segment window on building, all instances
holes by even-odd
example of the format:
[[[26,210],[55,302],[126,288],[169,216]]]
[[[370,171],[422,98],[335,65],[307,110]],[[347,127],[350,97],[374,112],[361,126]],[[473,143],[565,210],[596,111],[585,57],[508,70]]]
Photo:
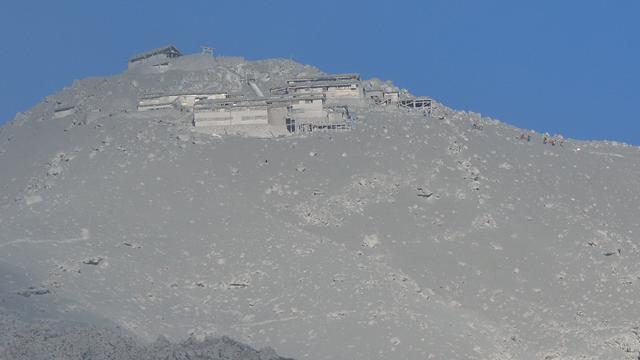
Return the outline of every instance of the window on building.
[[[288,132],[293,133],[297,130],[296,129],[295,120],[293,119],[287,118],[286,121],[286,127]]]

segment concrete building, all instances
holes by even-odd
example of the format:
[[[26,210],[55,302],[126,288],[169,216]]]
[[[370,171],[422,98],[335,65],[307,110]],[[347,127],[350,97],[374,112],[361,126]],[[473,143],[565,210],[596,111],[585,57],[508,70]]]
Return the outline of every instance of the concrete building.
[[[138,111],[158,110],[162,109],[177,108],[192,110],[196,102],[206,100],[227,99],[229,95],[223,92],[188,92],[186,93],[164,94],[150,94],[140,97],[138,104]]]
[[[323,75],[315,77],[311,77],[291,79],[287,81],[287,86],[278,88],[271,89],[271,95],[298,95],[323,94],[328,102],[356,101],[364,98],[363,92],[359,75],[355,74],[338,74],[336,75]]]
[[[193,125],[197,127],[216,126],[269,125],[269,105],[265,99],[236,100],[230,99],[222,100],[209,100],[197,102],[194,107]]]
[[[176,104],[176,100],[178,99],[178,95],[147,95],[139,98],[137,109],[139,111],[146,111],[168,109],[175,108]]]
[[[287,86],[294,86],[307,83],[320,82],[360,82],[360,78],[359,74],[348,73],[346,74],[335,74],[321,75],[309,77],[303,77],[291,79],[287,80]]]
[[[305,133],[322,130],[343,130],[350,129],[349,120],[351,120],[347,106],[332,106],[325,104],[325,95],[314,94],[310,95],[295,95],[286,100],[288,104],[284,120],[285,129],[290,133]],[[279,117],[273,121],[270,118],[270,123],[275,123],[281,121]]]
[[[173,45],[168,45],[163,47],[144,52],[137,55],[129,59],[128,66],[130,68],[137,65],[142,64],[160,65],[170,59],[182,56],[182,53]]]
[[[381,102],[383,99],[384,93],[382,89],[376,88],[372,88],[370,89],[365,89],[364,92],[366,98],[372,100],[377,103]]]
[[[324,108],[325,116],[321,119],[315,119],[312,121],[289,121],[287,128],[289,132],[309,133],[319,131],[342,131],[351,130],[351,119],[348,108],[347,106],[332,106]]]
[[[399,92],[391,89],[386,89],[372,88],[370,89],[365,89],[364,93],[366,98],[371,100],[377,104],[397,104],[399,100]]]
[[[327,100],[357,100],[363,98],[362,90],[359,83],[349,82],[312,82],[308,83],[301,83],[297,85],[288,87],[287,93],[296,95],[309,94],[323,94]]]
[[[418,97],[416,98],[403,98],[399,99],[398,103],[400,107],[410,108],[415,109],[430,109],[431,107],[431,99],[424,97]]]
[[[302,120],[322,119],[326,117],[326,112],[324,109],[325,97],[321,94],[311,94],[309,95],[298,95],[279,97],[273,97],[268,99],[268,102],[272,108],[285,107],[287,111],[287,116]]]
[[[225,99],[229,98],[229,94],[225,92],[192,92],[190,93],[180,94],[177,100],[178,104],[184,108],[193,108],[196,102],[208,100],[214,100]]]
[[[299,128],[299,124],[307,123],[308,124],[326,121],[327,117],[327,112],[324,107],[325,97],[323,94],[306,94],[302,95],[293,95],[278,97],[273,97],[269,99],[270,107],[270,113],[269,123],[274,126],[280,128],[285,128],[289,133],[293,133],[297,132]]]
[[[385,90],[383,93],[383,101],[386,103],[394,103],[392,104],[398,103],[399,99],[399,92],[395,90]]]
[[[325,96],[321,94],[305,94],[303,95],[290,95],[266,98],[235,100],[231,99],[199,101],[195,103],[193,122],[195,127],[228,127],[252,125],[254,126],[267,125],[273,129],[275,133],[289,132],[287,133],[308,132],[326,129],[348,129],[347,122],[350,119],[347,106],[329,107],[325,106]]]

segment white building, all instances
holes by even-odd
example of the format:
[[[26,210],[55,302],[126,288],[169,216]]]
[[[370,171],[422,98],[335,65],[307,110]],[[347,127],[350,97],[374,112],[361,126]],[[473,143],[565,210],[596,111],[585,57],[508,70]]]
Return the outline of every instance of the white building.
[[[196,102],[200,101],[225,99],[229,98],[229,94],[225,92],[190,92],[192,93],[179,94],[177,101],[180,106],[187,108],[193,108]]]
[[[288,93],[296,95],[309,94],[324,94],[327,100],[355,100],[362,99],[362,90],[359,83],[349,82],[314,82],[310,83],[303,83],[293,86],[288,86]]]
[[[399,100],[399,92],[390,88],[385,89],[375,88],[365,89],[364,93],[366,98],[371,100],[377,104],[397,104]]]
[[[431,107],[431,100],[430,98],[422,97],[417,97],[415,98],[403,98],[399,99],[398,103],[400,107],[420,109],[430,109]]]
[[[286,109],[287,116],[293,118],[310,120],[315,119],[322,119],[326,117],[326,112],[324,109],[325,97],[321,94],[311,94],[309,95],[297,95],[281,97],[273,97],[268,99],[268,102],[272,108],[285,107]]]
[[[335,130],[333,131],[347,130],[351,130],[351,117],[347,106],[331,106],[326,108],[327,115],[325,121],[303,124],[300,127],[300,131],[305,132],[322,131]]]
[[[345,74],[335,74],[321,75],[309,77],[303,77],[291,79],[287,80],[287,86],[294,86],[307,83],[320,82],[360,82],[360,78],[359,74],[351,73]]]
[[[385,90],[383,93],[383,101],[386,103],[392,103],[397,104],[399,100],[399,92],[395,90]]]
[[[364,92],[366,98],[372,100],[377,103],[381,102],[383,99],[384,93],[382,89],[376,88],[372,88],[370,89],[365,89]]]
[[[363,92],[359,75],[355,74],[338,74],[336,75],[323,75],[315,77],[311,77],[291,79],[287,81],[287,86],[278,88],[271,89],[271,95],[309,95],[313,94],[320,95],[324,95],[328,102],[341,101],[351,101],[364,99]]]
[[[191,110],[198,101],[222,99],[226,99],[230,96],[226,93],[222,92],[189,92],[185,93],[165,94],[150,94],[140,97],[138,104],[138,111],[158,110],[163,109],[176,108],[180,107],[184,109]]]
[[[194,107],[193,125],[197,127],[218,126],[268,125],[269,123],[269,105],[265,99],[237,100],[225,99],[227,100],[213,100],[197,102]]]
[[[237,100],[228,99],[224,100],[203,101],[195,102],[193,124],[197,127],[232,127],[251,125],[255,126],[267,125],[276,133],[284,133],[308,132],[321,129],[346,129],[349,116],[347,106],[337,107],[325,107],[325,96],[321,94],[306,94],[264,98]]]
[[[174,108],[176,104],[176,100],[178,99],[178,95],[147,95],[142,97],[138,101],[138,111],[147,111],[154,110],[169,109]]]

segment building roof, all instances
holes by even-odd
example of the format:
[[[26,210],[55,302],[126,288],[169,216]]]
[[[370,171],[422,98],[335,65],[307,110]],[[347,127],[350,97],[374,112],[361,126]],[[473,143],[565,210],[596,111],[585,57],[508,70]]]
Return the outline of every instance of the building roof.
[[[54,112],[61,112],[73,109],[75,108],[75,105],[70,105],[61,107],[55,109]]]
[[[297,83],[294,85],[286,87],[289,89],[313,88],[324,87],[350,87],[355,83],[352,81],[313,81],[309,82]]]
[[[234,108],[243,107],[264,107],[268,106],[268,98],[241,99],[232,99],[215,99],[198,101],[194,106],[195,110],[208,109]]]
[[[291,85],[299,83],[314,82],[334,81],[355,80],[360,81],[360,75],[355,73],[346,73],[344,74],[330,74],[322,75],[307,77],[295,78],[287,80],[287,84]]]
[[[408,100],[415,101],[431,101],[432,99],[428,97],[420,96],[416,97],[416,96],[404,94],[400,94],[400,100],[403,101],[410,101]]]
[[[175,101],[169,101],[167,102],[158,103],[148,104],[140,104],[139,103],[138,108],[152,107],[163,106],[173,106],[175,103]]]
[[[286,87],[275,87],[277,88],[272,88],[270,89],[270,93],[275,94],[286,94],[288,88]]]
[[[330,112],[338,112],[343,113],[347,115],[349,114],[349,110],[348,106],[328,106],[330,107],[326,107],[326,110]]]
[[[177,57],[182,56],[182,53],[178,50],[176,46],[172,45],[168,45],[166,46],[147,51],[136,55],[129,59],[129,62],[135,62],[149,58],[156,55],[164,53],[171,56],[168,57]]]
[[[183,92],[161,93],[150,93],[140,96],[140,99],[151,99],[164,97],[171,96],[186,96],[190,95],[194,96],[203,95],[228,95],[228,93],[223,91],[181,91]]]
[[[299,95],[293,94],[295,95],[290,95],[274,97],[264,97],[247,99],[237,98],[217,99],[203,100],[196,102],[195,107],[197,109],[213,109],[245,107],[263,107],[278,103],[291,103],[295,101],[306,100],[324,100],[325,96],[322,94],[305,94]]]
[[[271,97],[266,100],[270,103],[281,102],[286,102],[284,103],[303,100],[325,100],[325,94],[291,94],[290,95]]]

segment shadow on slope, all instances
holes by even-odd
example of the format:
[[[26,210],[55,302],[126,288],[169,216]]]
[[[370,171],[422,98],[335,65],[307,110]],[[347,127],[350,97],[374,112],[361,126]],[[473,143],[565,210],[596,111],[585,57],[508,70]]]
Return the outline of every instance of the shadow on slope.
[[[54,289],[50,286],[42,286],[28,274],[18,272],[3,265],[0,269],[0,335],[0,359],[91,359],[95,360],[108,359],[128,360],[139,359],[178,359],[273,360],[280,359],[273,349],[266,348],[259,351],[226,337],[198,339],[191,338],[179,343],[172,343],[162,337],[152,344],[142,345],[130,334],[111,322],[78,309],[70,300],[57,298]]]

